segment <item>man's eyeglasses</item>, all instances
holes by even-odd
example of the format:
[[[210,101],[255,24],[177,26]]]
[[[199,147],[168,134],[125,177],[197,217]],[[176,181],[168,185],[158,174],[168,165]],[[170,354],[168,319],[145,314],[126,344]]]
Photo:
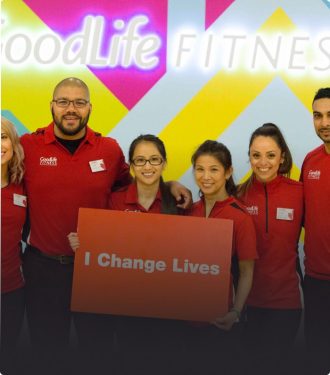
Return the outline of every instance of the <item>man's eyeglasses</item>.
[[[140,157],[136,158],[131,162],[136,166],[145,166],[148,161],[150,165],[157,166],[163,163],[163,159],[161,157],[157,156],[153,156],[149,159],[147,159]]]
[[[73,103],[74,107],[77,108],[84,108],[89,102],[89,101],[82,99],[69,100],[67,99],[58,99],[56,100],[52,100],[52,102],[55,102],[58,107],[65,108],[69,107],[70,103]]]

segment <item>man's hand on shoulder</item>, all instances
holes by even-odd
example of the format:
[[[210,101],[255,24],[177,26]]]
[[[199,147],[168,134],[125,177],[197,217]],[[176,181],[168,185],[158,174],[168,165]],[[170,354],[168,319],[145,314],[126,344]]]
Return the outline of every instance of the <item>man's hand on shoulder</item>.
[[[190,208],[193,202],[192,198],[192,194],[190,190],[180,183],[176,181],[169,181],[168,184],[169,187],[172,195],[173,195],[177,202],[177,207],[184,209],[186,209]]]

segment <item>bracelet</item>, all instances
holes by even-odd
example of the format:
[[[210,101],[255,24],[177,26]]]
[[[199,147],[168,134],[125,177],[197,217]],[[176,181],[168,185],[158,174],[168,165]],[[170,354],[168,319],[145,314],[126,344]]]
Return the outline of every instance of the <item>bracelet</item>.
[[[240,319],[241,314],[240,310],[235,308],[232,308],[228,311],[236,313],[237,317],[238,322]]]

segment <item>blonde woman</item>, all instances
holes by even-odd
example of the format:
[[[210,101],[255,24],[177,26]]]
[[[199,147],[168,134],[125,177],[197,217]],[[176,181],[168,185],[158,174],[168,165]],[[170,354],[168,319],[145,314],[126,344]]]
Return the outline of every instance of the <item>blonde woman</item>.
[[[3,117],[1,119],[1,224],[2,228],[1,245],[1,369],[5,373],[11,373],[7,369],[10,367],[14,352],[21,328],[24,314],[24,292],[23,290],[24,282],[21,271],[21,241],[22,229],[25,221],[27,201],[23,188],[22,181],[24,170],[23,162],[24,156],[23,149],[19,142],[19,137],[13,124],[7,119]]]

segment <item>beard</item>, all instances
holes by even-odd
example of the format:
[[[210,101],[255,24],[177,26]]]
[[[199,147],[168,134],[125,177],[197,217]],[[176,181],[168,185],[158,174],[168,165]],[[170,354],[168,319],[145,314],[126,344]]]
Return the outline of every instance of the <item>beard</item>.
[[[86,127],[89,119],[90,114],[90,110],[88,113],[85,117],[80,117],[77,113],[73,112],[69,112],[59,117],[56,116],[53,109],[52,110],[52,115],[54,123],[61,132],[64,135],[69,136],[73,136],[77,134],[83,129]],[[64,117],[66,116],[74,116],[79,119],[78,126],[74,127],[65,127],[64,124]]]
[[[321,129],[320,128],[317,132],[317,135],[324,143],[329,145],[330,143],[330,136],[328,135],[324,135],[322,131],[319,131],[323,129]],[[325,131],[329,132],[328,128],[322,130],[327,130]]]

